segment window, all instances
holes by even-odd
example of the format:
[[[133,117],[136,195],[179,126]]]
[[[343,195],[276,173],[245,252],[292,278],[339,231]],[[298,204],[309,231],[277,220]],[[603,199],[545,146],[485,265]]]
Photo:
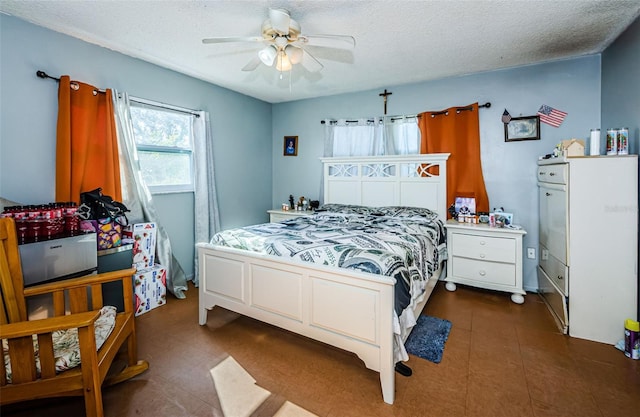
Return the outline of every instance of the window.
[[[157,105],[151,105],[131,100],[131,116],[142,177],[152,193],[162,193],[190,191],[194,191],[193,160],[193,138],[192,119],[194,115],[187,112],[174,110]]]

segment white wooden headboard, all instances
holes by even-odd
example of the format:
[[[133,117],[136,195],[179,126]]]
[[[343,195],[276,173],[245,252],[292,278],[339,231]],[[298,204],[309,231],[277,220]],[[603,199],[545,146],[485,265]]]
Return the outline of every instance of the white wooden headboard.
[[[446,220],[447,216],[446,185],[447,172],[446,165],[449,153],[432,154],[354,157],[336,157],[320,158],[323,163],[324,193],[324,203],[334,203],[373,206],[407,206],[428,208],[438,213],[441,219]],[[437,175],[428,168],[439,166]]]

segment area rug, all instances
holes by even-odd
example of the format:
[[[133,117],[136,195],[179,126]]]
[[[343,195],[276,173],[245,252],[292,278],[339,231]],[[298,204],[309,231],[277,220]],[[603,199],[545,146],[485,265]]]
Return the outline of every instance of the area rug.
[[[430,361],[436,363],[440,363],[448,336],[452,325],[450,321],[434,317],[424,315],[420,315],[415,326],[406,341],[405,346],[408,353]]]

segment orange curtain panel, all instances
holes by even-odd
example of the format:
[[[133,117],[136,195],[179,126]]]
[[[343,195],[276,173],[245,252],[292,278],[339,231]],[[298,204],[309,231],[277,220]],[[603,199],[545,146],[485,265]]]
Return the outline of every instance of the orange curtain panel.
[[[69,201],[80,202],[80,193],[100,187],[103,193],[112,197],[117,201],[122,201],[118,151],[111,89],[100,93],[96,87],[72,80],[66,75],[60,77],[58,96],[58,110],[56,156],[56,201]]]
[[[476,206],[476,212],[489,212],[489,202],[484,182],[481,163],[478,106],[478,102],[468,106],[471,110],[463,110],[459,107],[454,107],[438,112],[423,112],[419,118],[419,126],[421,133],[421,153],[451,153],[450,157],[447,163],[447,207],[455,202],[455,197],[470,197],[475,198]]]

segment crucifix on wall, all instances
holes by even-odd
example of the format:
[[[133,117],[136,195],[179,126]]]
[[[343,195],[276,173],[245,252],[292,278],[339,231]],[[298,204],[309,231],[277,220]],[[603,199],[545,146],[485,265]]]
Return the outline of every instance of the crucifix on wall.
[[[391,95],[392,93],[393,92],[388,92],[385,88],[384,92],[379,94],[379,96],[382,96],[384,101],[384,115],[388,114],[387,113],[387,96]]]

